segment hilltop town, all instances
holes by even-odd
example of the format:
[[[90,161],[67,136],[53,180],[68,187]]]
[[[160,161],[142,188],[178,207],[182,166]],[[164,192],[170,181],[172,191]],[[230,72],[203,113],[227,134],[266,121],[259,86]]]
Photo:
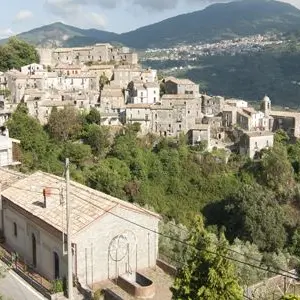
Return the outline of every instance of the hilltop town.
[[[37,49],[40,56],[40,64],[35,63],[23,66],[20,70],[13,69],[0,74],[0,88],[1,92],[0,113],[0,126],[4,125],[19,103],[24,103],[27,107],[29,114],[39,120],[41,124],[47,124],[50,115],[53,108],[61,109],[65,107],[73,107],[80,111],[88,112],[92,108],[97,109],[101,116],[101,124],[114,127],[128,124],[139,123],[141,127],[140,135],[151,133],[159,136],[172,137],[178,137],[182,134],[186,135],[190,144],[195,145],[202,144],[209,150],[219,148],[249,155],[252,159],[259,153],[262,148],[273,146],[273,132],[281,128],[287,131],[291,136],[300,137],[300,114],[296,112],[280,111],[273,111],[271,105],[271,100],[266,96],[262,99],[259,111],[249,106],[247,101],[239,99],[226,99],[221,96],[211,96],[201,93],[199,85],[187,79],[180,79],[173,77],[168,77],[158,80],[157,70],[142,68],[138,61],[138,54],[125,47],[118,48],[108,44],[97,44],[91,47],[75,48]],[[7,158],[12,155],[7,153]]]
[[[193,255],[202,260],[197,251],[184,257],[190,247],[185,241],[205,240],[205,249],[226,254],[230,258],[218,262],[221,256],[213,254],[208,258],[211,268],[229,270],[217,280],[234,280],[235,299],[242,299],[242,293],[256,300],[269,293],[262,280],[278,275],[268,280],[284,290],[287,273],[291,280],[291,288],[296,286],[295,259],[298,255],[298,207],[300,164],[300,113],[289,109],[279,110],[274,109],[270,98],[263,94],[253,107],[245,100],[205,94],[198,84],[188,79],[169,76],[161,78],[156,70],[142,68],[137,53],[126,47],[118,47],[105,43],[87,47],[73,48],[37,49],[40,61],[8,70],[0,74],[0,180],[1,204],[0,244],[5,260],[31,284],[49,298],[73,288],[64,286],[65,281],[71,282],[73,277],[74,299],[83,299],[82,292],[89,299],[102,299],[104,294],[112,299],[134,299],[141,296],[147,299],[171,299],[176,292],[176,280],[181,280],[182,261],[190,262]],[[236,269],[236,273],[226,266],[230,263]],[[254,256],[256,264],[249,268]],[[221,232],[226,227],[226,238]],[[185,272],[191,272],[188,263]],[[67,259],[73,256],[73,262]],[[188,232],[195,227],[195,232]]]

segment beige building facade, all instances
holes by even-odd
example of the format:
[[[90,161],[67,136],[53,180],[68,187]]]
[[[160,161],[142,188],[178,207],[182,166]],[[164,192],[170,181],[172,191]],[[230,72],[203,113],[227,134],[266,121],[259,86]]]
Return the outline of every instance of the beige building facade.
[[[94,283],[109,279],[113,279],[123,274],[155,266],[158,253],[158,236],[154,232],[158,231],[159,216],[149,211],[74,182],[70,184],[70,196],[72,224],[72,233],[73,273],[82,286],[90,286]],[[65,211],[66,205],[65,200],[64,179],[42,172],[38,172],[22,178],[15,181],[2,191],[2,209],[1,213],[3,221],[2,230],[8,245],[18,253],[20,258],[24,260],[38,272],[50,280],[67,277],[67,258],[65,254],[66,246],[65,241],[66,226]],[[0,169],[0,174],[6,172]],[[43,192],[47,188],[47,195]]]

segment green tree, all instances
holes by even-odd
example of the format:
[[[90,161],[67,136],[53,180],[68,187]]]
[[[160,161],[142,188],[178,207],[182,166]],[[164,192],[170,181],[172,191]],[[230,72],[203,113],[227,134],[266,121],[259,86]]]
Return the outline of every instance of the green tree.
[[[256,244],[260,250],[267,251],[275,251],[283,248],[286,240],[285,221],[285,215],[283,209],[274,198],[274,194],[255,183],[251,185],[242,185],[239,190],[235,192],[224,201],[225,207],[225,213],[222,217],[227,230],[226,233],[231,239],[238,237]]]
[[[131,179],[130,170],[126,164],[122,161],[116,158],[108,158],[103,160],[91,170],[91,175],[87,180],[90,186],[96,189],[116,197],[123,198],[125,197],[125,193],[124,189],[126,185]]]
[[[233,300],[243,299],[243,295],[242,290],[238,283],[235,273],[234,267],[226,257],[228,256],[228,243],[222,233],[217,244],[213,243],[210,236],[204,228],[204,225],[201,217],[198,217],[193,227],[187,243],[192,246],[187,246],[186,264],[178,270],[172,290],[174,300]]]
[[[283,145],[276,145],[275,147],[265,152],[261,161],[261,179],[263,184],[271,189],[276,192],[276,194],[286,200],[288,198],[289,198],[294,187],[294,178],[293,169],[291,164],[288,158],[286,146],[285,148]]]
[[[107,76],[103,74],[102,76],[101,74],[99,81],[99,85],[100,91],[102,91],[105,85],[109,84],[110,82]]]
[[[88,145],[83,144],[78,142],[67,142],[65,145],[62,155],[62,159],[65,160],[65,158],[69,158],[71,163],[75,163],[78,167],[82,167],[85,163],[85,162],[91,158],[91,147]]]
[[[68,107],[68,106],[61,110],[52,109],[49,119],[47,127],[52,138],[56,140],[65,142],[69,139],[73,139],[78,136],[82,129],[82,124],[77,111],[72,107]]]
[[[263,255],[255,244],[248,242],[249,241],[244,242],[238,239],[235,239],[234,243],[229,247],[234,251],[229,254],[237,260],[245,262],[245,264],[237,262],[232,262],[235,266],[237,276],[238,276],[240,284],[247,286],[254,284],[263,280],[268,276],[267,272],[254,267],[248,265],[248,264],[255,265],[258,267],[261,267],[263,263]],[[255,258],[255,262],[253,259],[251,258]]]
[[[92,149],[94,154],[98,156],[105,154],[106,151],[110,145],[110,141],[111,139],[110,135],[109,128],[104,126],[99,126],[95,124],[92,124],[86,127],[86,131],[84,139],[85,143],[86,143],[91,146]]]
[[[7,124],[11,137],[21,140],[21,149],[23,150],[22,161],[24,163],[24,167],[28,167],[30,169],[34,169],[38,167],[44,160],[49,154],[48,152],[50,144],[49,143],[49,138],[47,134],[43,129],[41,125],[36,119],[32,117],[27,114],[27,108],[22,104],[20,104],[12,115]]]
[[[101,121],[101,119],[100,112],[95,108],[91,108],[90,112],[86,115],[86,120],[88,124],[95,124],[100,125]]]
[[[0,64],[0,71],[6,71],[13,68],[18,69],[25,65],[33,63],[39,63],[39,57],[37,52],[34,46],[29,44],[26,42],[19,39],[15,37],[11,37],[7,43],[0,47],[0,55],[1,59]]]

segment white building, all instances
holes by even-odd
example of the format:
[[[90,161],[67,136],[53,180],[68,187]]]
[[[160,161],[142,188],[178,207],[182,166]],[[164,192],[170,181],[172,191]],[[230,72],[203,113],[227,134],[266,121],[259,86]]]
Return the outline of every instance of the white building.
[[[147,104],[128,104],[126,107],[126,123],[132,124],[135,123],[139,123],[141,127],[141,132],[142,134],[146,134],[151,131],[152,121],[152,116],[151,118],[152,113],[151,109],[151,105]]]
[[[69,199],[71,207],[72,229],[71,239],[73,252],[73,272],[81,285],[86,286],[103,280],[112,279],[129,272],[155,266],[158,252],[158,228],[159,216],[154,213],[87,187],[71,181]],[[20,258],[24,260],[33,267],[36,271],[50,280],[65,277],[67,272],[67,258],[64,247],[66,228],[65,212],[66,207],[65,198],[64,179],[59,177],[41,172],[37,172],[16,181],[2,191],[2,200],[1,213],[3,221],[3,232],[8,246],[18,253]],[[6,172],[0,168],[0,178],[4,177],[1,173]]]
[[[22,67],[21,68],[21,73],[28,75],[35,74],[36,72],[40,72],[44,70],[44,69],[43,65],[35,63],[31,63],[33,64],[26,65]]]
[[[20,143],[20,141],[15,139],[9,138],[8,131],[3,125],[1,128],[0,126],[0,167],[6,167],[15,165],[20,164],[17,160],[15,156],[13,151],[15,146]],[[1,181],[1,176],[0,179]]]
[[[244,100],[238,99],[226,99],[225,102],[226,105],[235,106],[233,107],[242,108],[247,108],[248,106],[248,102]]]
[[[135,82],[133,81],[129,83],[126,93],[125,97],[127,101],[127,103],[136,104],[153,104],[159,101],[160,93],[160,89],[158,83],[150,83]]]
[[[268,131],[270,130],[269,125],[269,117],[266,116],[264,112],[258,111],[250,107],[245,107],[243,108],[238,110],[237,113],[237,124],[243,129],[248,131],[263,130]]]
[[[274,135],[272,132],[264,131],[257,131],[253,132],[248,132],[244,133],[240,139],[239,145],[240,149],[240,154],[246,155],[253,159],[257,157],[259,153],[262,149],[268,149],[273,146],[274,142]]]

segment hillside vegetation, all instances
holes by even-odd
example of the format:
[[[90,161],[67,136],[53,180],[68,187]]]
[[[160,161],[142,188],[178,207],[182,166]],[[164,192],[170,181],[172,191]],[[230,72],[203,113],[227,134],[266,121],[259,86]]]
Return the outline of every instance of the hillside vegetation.
[[[300,241],[300,198],[299,194],[300,172],[300,143],[290,144],[287,136],[282,132],[277,133],[274,148],[264,152],[262,161],[251,161],[246,157],[232,154],[226,164],[226,152],[215,150],[210,153],[203,151],[201,147],[191,147],[187,145],[184,136],[178,139],[159,138],[151,135],[139,138],[137,134],[139,128],[138,124],[129,125],[115,134],[107,127],[99,125],[100,114],[93,108],[89,114],[80,115],[72,108],[52,111],[47,127],[43,128],[36,119],[28,116],[26,107],[21,104],[7,123],[11,136],[21,140],[20,158],[22,162],[21,171],[30,172],[39,169],[59,175],[63,174],[65,157],[69,157],[71,162],[71,177],[79,182],[130,202],[153,209],[163,215],[165,223],[160,230],[175,237],[186,238],[186,234],[170,224],[177,224],[188,229],[192,226],[194,217],[200,214],[204,215],[209,231],[216,234],[221,230],[235,249],[253,254],[258,260],[258,265],[269,264],[277,266],[293,267],[298,264]],[[182,246],[163,239],[160,243],[160,253],[174,263],[181,258]],[[266,276],[269,272],[261,273],[252,268],[245,270],[243,265],[238,265],[239,279],[245,283],[252,283]]]
[[[282,46],[257,53],[247,54],[240,54],[232,56],[228,54],[224,55],[203,56],[196,61],[177,61],[173,60],[163,61],[143,61],[144,67],[151,67],[160,70],[169,70],[174,67],[185,66],[185,70],[177,70],[173,71],[173,75],[184,78],[188,78],[200,84],[200,91],[213,95],[218,95],[230,98],[234,97],[251,101],[259,101],[266,93],[271,99],[273,104],[285,107],[300,108],[300,75],[298,71],[300,67],[300,44],[297,42],[286,43]],[[187,65],[191,65],[192,69],[187,69]]]

